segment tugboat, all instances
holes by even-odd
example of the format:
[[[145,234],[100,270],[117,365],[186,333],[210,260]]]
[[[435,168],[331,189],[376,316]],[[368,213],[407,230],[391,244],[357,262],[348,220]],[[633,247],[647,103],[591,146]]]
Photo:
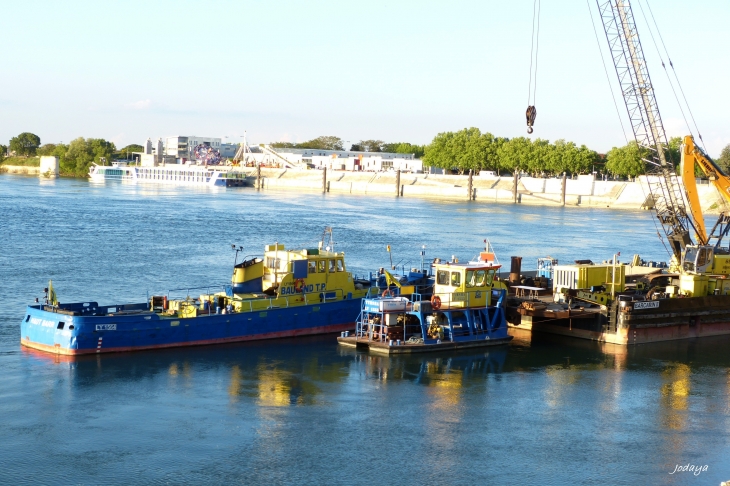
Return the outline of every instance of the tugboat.
[[[482,252],[476,261],[461,264],[456,260],[443,263],[437,259],[432,265],[435,277],[435,283],[430,297],[418,292],[412,287],[403,285],[392,289],[388,288],[379,296],[372,298],[364,298],[354,333],[344,332],[338,338],[339,344],[380,354],[388,355],[450,350],[497,345],[507,343],[513,338],[508,333],[505,310],[507,291],[506,284],[494,278],[501,265],[494,262],[494,253]]]
[[[238,253],[243,249],[237,247],[231,284],[216,293],[207,289],[180,289],[151,297],[148,301],[130,304],[100,305],[94,301],[59,304],[51,287],[47,292],[45,302],[28,306],[21,327],[21,345],[45,352],[64,355],[117,352],[184,346],[200,345],[339,332],[354,326],[363,298],[370,293],[372,279],[355,279],[345,266],[344,254],[325,248],[289,250],[279,243],[265,246],[264,257],[246,257],[238,264]]]

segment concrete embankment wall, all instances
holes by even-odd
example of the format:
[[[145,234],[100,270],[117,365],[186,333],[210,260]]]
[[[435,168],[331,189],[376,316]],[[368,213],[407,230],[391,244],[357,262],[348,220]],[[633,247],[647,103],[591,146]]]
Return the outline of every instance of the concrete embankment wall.
[[[4,165],[0,165],[0,172],[15,174],[40,175],[40,167],[36,166],[20,166]]]
[[[478,202],[519,203],[525,204],[640,209],[646,202],[650,191],[645,179],[640,178],[635,181],[600,181],[588,177],[565,180],[565,194],[563,203],[563,181],[559,178],[541,178],[523,177],[519,178],[515,193],[513,177],[486,178],[474,176],[472,182],[471,199]],[[457,201],[469,200],[469,176],[401,173],[398,185],[395,172],[373,173],[336,171],[330,170],[326,172],[326,184],[324,171],[308,170],[261,169],[261,189],[385,195],[446,199]],[[723,206],[723,200],[715,188],[707,183],[699,183],[698,190],[704,213],[718,213]],[[256,172],[249,172],[249,176],[256,177]]]

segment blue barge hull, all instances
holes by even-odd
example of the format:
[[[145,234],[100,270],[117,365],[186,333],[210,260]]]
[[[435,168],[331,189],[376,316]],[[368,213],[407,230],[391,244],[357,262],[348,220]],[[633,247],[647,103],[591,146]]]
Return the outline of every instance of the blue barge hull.
[[[38,305],[28,306],[21,327],[21,345],[55,354],[70,355],[131,351],[172,347],[202,345],[318,334],[333,333],[354,328],[361,304],[361,298],[350,298],[331,302],[282,308],[272,308],[260,311],[222,314],[213,314],[187,318],[160,315],[149,310],[149,303],[131,304],[120,306],[99,306],[94,302],[63,305],[61,309],[45,310],[48,306]]]

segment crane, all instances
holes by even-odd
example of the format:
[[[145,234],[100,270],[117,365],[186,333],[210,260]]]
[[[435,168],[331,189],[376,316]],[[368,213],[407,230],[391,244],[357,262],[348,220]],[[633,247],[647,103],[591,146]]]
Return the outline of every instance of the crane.
[[[697,231],[693,220],[687,210],[681,185],[673,165],[667,158],[667,139],[636,26],[632,9],[629,0],[596,0],[612,58],[635,139],[638,145],[647,149],[650,155],[644,161],[647,165],[647,180],[657,216],[675,257],[680,260],[684,248],[692,243],[691,230]]]
[[[643,159],[647,166],[647,180],[657,215],[673,253],[673,259],[681,271],[680,286],[685,295],[706,295],[711,275],[730,276],[730,255],[727,250],[720,248],[721,239],[730,232],[730,217],[723,212],[709,235],[706,229],[698,197],[694,175],[695,167],[699,167],[708,177],[726,200],[730,202],[730,178],[695,144],[692,135],[683,138],[682,157],[684,191],[673,164],[667,158],[667,139],[629,0],[596,0],[600,15],[636,142],[649,151],[649,158]],[[693,243],[691,232],[696,235],[697,244]],[[685,196],[689,204],[689,212],[685,203]]]

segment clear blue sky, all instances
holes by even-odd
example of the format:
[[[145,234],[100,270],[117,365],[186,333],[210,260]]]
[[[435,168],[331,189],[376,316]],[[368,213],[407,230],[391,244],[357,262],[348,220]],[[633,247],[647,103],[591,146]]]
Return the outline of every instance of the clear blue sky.
[[[25,130],[38,134],[44,142],[67,142],[79,136],[107,138],[120,146],[171,135],[228,136],[236,142],[246,129],[251,142],[302,141],[321,135],[336,135],[351,143],[365,138],[428,144],[437,133],[473,126],[506,138],[526,135],[524,117],[527,100],[533,1],[406,0],[292,1],[279,0],[137,1],[3,1],[0,34],[3,68],[0,77],[0,144]],[[595,0],[543,1],[538,66],[536,137],[570,140],[602,152],[625,143],[594,36],[588,5],[597,19]],[[710,154],[715,157],[730,140],[730,100],[726,92],[730,71],[726,49],[730,46],[730,3],[726,0],[651,0],[651,5]],[[684,135],[686,128],[635,0],[634,9],[664,122],[669,135]],[[610,86],[616,91],[617,79],[610,65]]]

